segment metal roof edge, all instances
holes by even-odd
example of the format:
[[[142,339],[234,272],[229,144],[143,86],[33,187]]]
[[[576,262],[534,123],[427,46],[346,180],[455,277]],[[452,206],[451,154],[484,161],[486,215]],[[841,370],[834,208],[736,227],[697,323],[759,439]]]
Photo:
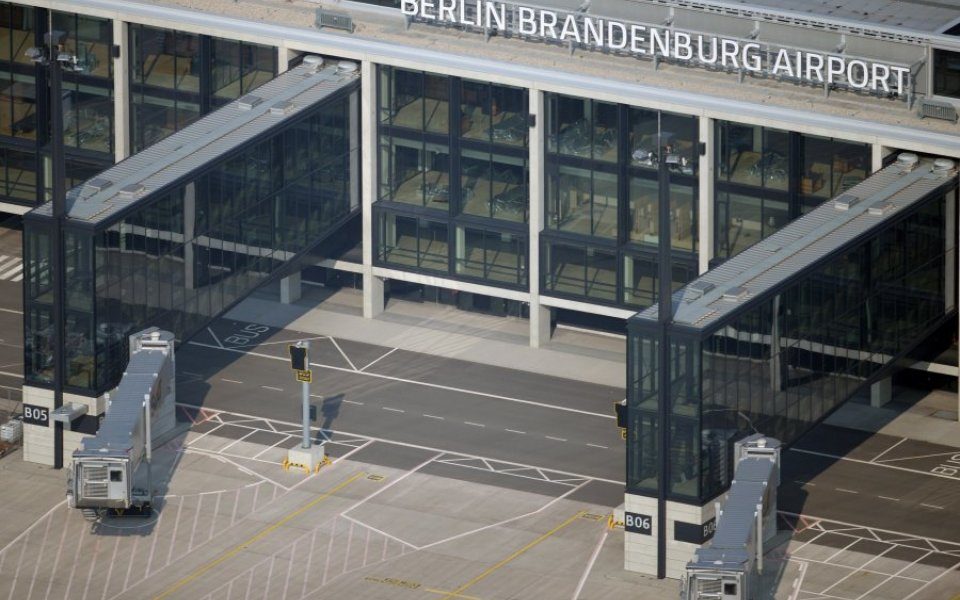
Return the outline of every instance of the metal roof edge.
[[[199,28],[227,28],[259,38],[281,38],[290,47],[294,41],[309,45],[325,44],[348,58],[392,64],[405,61],[420,64],[425,62],[454,71],[458,70],[473,73],[482,80],[489,80],[487,74],[494,73],[517,81],[519,85],[536,88],[563,87],[578,87],[593,93],[597,91],[621,97],[629,95],[639,104],[645,100],[684,107],[694,115],[712,110],[714,118],[734,118],[749,115],[753,121],[758,118],[798,123],[858,139],[869,137],[881,143],[888,141],[909,150],[924,148],[926,152],[960,158],[960,135],[941,134],[925,130],[754,103],[666,88],[637,84],[514,64],[462,55],[454,55],[424,48],[383,42],[376,39],[239,19],[206,12],[145,4],[129,0],[49,0],[45,4],[70,6],[74,12],[79,7],[89,7],[101,10],[111,10],[118,15],[132,15],[176,23],[190,23]]]

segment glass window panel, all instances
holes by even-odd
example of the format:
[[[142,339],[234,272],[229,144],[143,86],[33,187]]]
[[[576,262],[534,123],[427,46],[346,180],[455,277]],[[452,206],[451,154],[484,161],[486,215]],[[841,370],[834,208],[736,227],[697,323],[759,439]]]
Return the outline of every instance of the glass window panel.
[[[662,155],[668,167],[672,174],[691,176],[695,175],[698,156],[699,140],[698,122],[696,117],[668,113],[664,112],[660,116],[660,145],[662,149]]]
[[[460,133],[463,138],[490,141],[491,137],[490,132],[491,107],[490,100],[490,84],[468,80],[461,80],[461,120]]]
[[[546,241],[545,250],[547,266],[545,286],[548,290],[559,293],[580,296],[585,295],[587,261],[585,248]]]
[[[934,94],[955,98],[960,98],[960,52],[938,49],[933,49],[933,88]]]
[[[630,164],[635,167],[656,170],[658,166],[661,153],[659,138],[659,112],[630,106],[628,114],[630,126]]]
[[[630,180],[630,207],[628,237],[631,241],[657,246],[658,241],[659,187],[658,180],[633,177]]]
[[[788,132],[764,128],[764,146],[763,153],[755,168],[762,170],[763,184],[765,188],[786,191],[789,185],[790,134]]]
[[[552,110],[550,117],[549,150],[560,154],[588,158],[592,157],[592,121],[589,110],[590,104],[589,100],[557,95],[552,97],[549,105]]]
[[[424,90],[423,94],[424,104],[424,122],[426,132],[445,133],[449,130],[449,78],[440,75],[424,74]]]
[[[592,106],[594,115],[593,150],[593,159],[609,162],[616,162],[618,158],[619,136],[619,110],[616,104],[605,103],[593,101]]]
[[[527,143],[527,135],[529,128],[527,118],[528,108],[528,93],[526,89],[505,86],[491,85],[490,125],[489,126],[491,139],[494,143],[525,147]]]

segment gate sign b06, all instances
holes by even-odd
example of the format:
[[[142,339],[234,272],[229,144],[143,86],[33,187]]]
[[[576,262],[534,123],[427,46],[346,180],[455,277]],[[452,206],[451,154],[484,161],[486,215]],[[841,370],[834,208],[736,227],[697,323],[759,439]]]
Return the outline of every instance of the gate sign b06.
[[[652,535],[652,518],[651,516],[628,512],[626,512],[624,519],[624,527],[626,532],[637,533],[647,535]]]

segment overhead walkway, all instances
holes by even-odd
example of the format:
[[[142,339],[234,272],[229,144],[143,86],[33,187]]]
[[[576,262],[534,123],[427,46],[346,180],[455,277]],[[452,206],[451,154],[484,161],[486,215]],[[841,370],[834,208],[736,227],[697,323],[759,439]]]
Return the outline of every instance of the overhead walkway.
[[[151,325],[172,332],[178,340],[186,339],[265,282],[294,270],[300,260],[359,213],[359,74],[354,63],[325,63],[317,57],[309,57],[299,66],[68,192],[63,229],[66,279],[64,391],[94,397],[116,386],[127,358],[127,335]],[[24,220],[25,276],[25,384],[46,387],[53,378],[51,258],[52,206],[48,203],[27,214]]]
[[[633,317],[628,324],[628,493],[702,506],[730,487],[734,443],[755,430],[789,444],[863,387],[888,375],[900,359],[956,315],[957,173],[953,161],[901,155],[898,161],[674,293],[670,319],[661,319],[657,305]]]

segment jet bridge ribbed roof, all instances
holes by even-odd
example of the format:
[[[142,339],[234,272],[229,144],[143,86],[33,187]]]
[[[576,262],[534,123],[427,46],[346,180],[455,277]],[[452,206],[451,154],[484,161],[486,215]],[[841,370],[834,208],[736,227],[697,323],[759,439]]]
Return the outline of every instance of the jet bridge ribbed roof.
[[[68,219],[75,222],[103,223],[120,211],[147,198],[153,193],[232,151],[251,139],[295,118],[303,110],[357,81],[359,74],[353,63],[329,63],[325,65],[314,57],[308,57],[303,64],[284,73],[253,91],[103,172],[68,192],[66,202]],[[34,210],[34,214],[52,216],[52,203],[47,203]]]
[[[110,407],[95,437],[83,439],[83,453],[98,452],[125,452],[133,446],[142,422],[144,395],[150,393],[154,385],[154,381],[159,375],[166,359],[166,352],[159,350],[138,351],[131,357],[119,386],[111,395]]]
[[[898,161],[869,177],[864,181],[715,268],[673,294],[673,323],[702,330],[710,329],[751,300],[777,289],[785,282],[817,262],[897,216],[909,207],[950,182],[956,175],[952,161],[941,159],[922,159],[911,167]],[[657,321],[659,307],[655,305],[631,318],[635,321]]]

